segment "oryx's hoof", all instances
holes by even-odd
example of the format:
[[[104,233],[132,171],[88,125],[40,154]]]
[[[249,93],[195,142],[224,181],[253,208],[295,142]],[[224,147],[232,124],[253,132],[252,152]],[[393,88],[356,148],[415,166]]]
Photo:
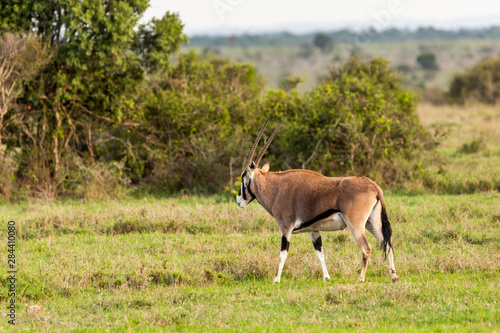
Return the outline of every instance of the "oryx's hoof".
[[[276,283],[280,283],[280,278],[279,277],[275,277],[273,280],[273,284]]]
[[[391,276],[393,283],[394,283],[398,281],[399,281],[399,277],[396,275],[392,277]]]
[[[324,282],[326,282],[330,280],[331,279],[330,276],[326,276],[325,278],[324,276]]]

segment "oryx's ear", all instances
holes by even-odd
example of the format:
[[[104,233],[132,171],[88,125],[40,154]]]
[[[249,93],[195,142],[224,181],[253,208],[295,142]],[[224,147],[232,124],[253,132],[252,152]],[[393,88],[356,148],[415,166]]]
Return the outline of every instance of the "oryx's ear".
[[[262,167],[261,169],[266,172],[269,171],[270,167],[270,163],[268,160]]]
[[[252,172],[255,170],[256,166],[255,162],[253,160],[251,163],[250,161],[249,167],[249,171]]]

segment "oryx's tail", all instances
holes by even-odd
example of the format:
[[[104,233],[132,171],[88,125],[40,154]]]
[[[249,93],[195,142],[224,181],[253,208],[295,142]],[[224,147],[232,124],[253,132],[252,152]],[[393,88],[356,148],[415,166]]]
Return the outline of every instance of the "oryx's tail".
[[[388,250],[392,248],[391,240],[392,236],[392,229],[390,223],[388,219],[384,202],[381,202],[382,206],[381,212],[382,232],[383,236],[382,247],[384,248],[384,252],[387,257]]]

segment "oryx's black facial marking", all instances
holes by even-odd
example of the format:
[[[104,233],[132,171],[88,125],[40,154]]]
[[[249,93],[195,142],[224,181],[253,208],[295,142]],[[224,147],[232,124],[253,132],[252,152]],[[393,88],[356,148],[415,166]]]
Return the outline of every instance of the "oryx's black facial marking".
[[[282,236],[281,251],[286,251],[284,250],[288,251],[289,249],[290,242],[287,240],[285,236]]]
[[[313,240],[313,243],[315,250],[321,252],[322,248],[322,240],[320,235],[314,242]]]
[[[256,199],[256,196],[254,194],[251,190],[251,180],[249,180],[248,187],[248,191],[252,199],[252,200]]]
[[[241,179],[242,181],[238,196],[239,195],[242,196],[245,201],[247,200],[247,196],[246,194],[247,190],[249,194],[251,198],[251,199],[248,203],[252,202],[256,197],[252,191],[251,188],[251,179],[249,179],[248,184],[249,185],[245,186],[244,180],[247,175],[247,171],[244,171],[242,174]]]
[[[241,180],[241,184],[240,188],[239,193],[238,195],[242,196],[244,201],[245,200],[246,202],[246,194],[244,182],[244,178],[246,177],[247,171],[245,171],[242,173]]]
[[[338,213],[341,211],[339,210],[334,209],[330,209],[325,212],[321,214],[320,214],[311,220],[301,224],[298,228],[294,228],[294,230],[300,230],[300,229],[308,227],[313,224],[330,216],[336,213]]]
[[[245,199],[245,202],[247,198],[246,197],[245,185],[242,183],[240,190],[240,196],[241,194],[241,190],[243,190],[242,196],[244,201]]]

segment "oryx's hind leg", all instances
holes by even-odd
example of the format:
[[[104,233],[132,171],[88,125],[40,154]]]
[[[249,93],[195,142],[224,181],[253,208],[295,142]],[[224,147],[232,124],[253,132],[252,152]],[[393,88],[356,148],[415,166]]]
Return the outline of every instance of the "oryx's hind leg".
[[[385,245],[384,244],[384,238],[382,228],[382,206],[380,200],[375,206],[372,211],[367,221],[366,228],[381,242],[381,246]],[[399,277],[397,276],[396,271],[394,264],[393,251],[392,246],[388,245],[386,249],[384,249],[388,261],[389,271],[390,276],[393,282],[398,281]]]
[[[361,271],[357,281],[364,282],[368,262],[370,257],[371,251],[371,247],[368,241],[367,237],[365,233],[365,227],[367,219],[369,212],[363,212],[359,210],[350,210],[346,213],[342,212],[342,215],[353,237],[356,242],[362,253]]]
[[[321,236],[319,232],[314,231],[309,233],[313,244],[314,246],[315,252],[320,262],[322,268],[323,274],[323,280],[325,281],[330,280],[330,277],[327,270],[324,258],[324,253],[323,249]]]

